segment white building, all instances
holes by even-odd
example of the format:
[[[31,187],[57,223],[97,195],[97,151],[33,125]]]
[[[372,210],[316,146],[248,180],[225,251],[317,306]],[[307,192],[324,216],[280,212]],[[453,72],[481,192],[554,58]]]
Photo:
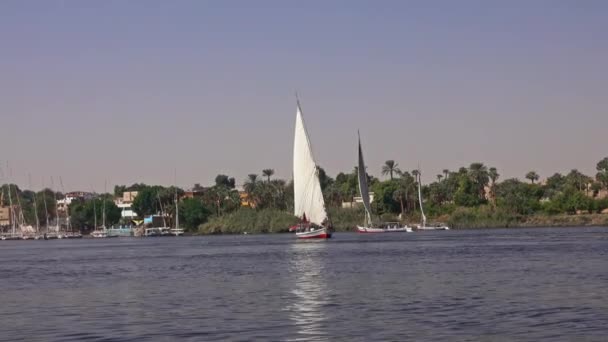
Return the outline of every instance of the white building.
[[[127,219],[135,219],[138,215],[132,208],[133,199],[134,200],[138,193],[137,191],[128,191],[123,193],[122,197],[116,198],[115,203],[117,207],[121,209],[121,217]]]
[[[360,205],[362,206],[363,205],[363,201],[362,197],[358,196],[354,197],[352,202],[342,202],[342,208],[353,208]],[[374,199],[374,193],[372,192],[369,193],[370,200],[370,204],[373,203]]]

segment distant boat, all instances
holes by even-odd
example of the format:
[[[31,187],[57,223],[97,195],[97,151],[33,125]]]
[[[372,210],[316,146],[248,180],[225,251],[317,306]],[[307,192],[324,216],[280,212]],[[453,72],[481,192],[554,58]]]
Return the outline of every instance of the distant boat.
[[[179,199],[178,197],[176,184],[174,184],[175,190],[175,227],[171,229],[170,230],[170,234],[173,236],[183,236],[184,232],[184,230],[183,229],[179,227]]]
[[[417,181],[418,185],[418,196],[422,222],[415,228],[418,230],[448,230],[450,229],[446,224],[437,222],[433,223],[427,225],[426,218],[425,214],[424,214],[422,198],[421,191],[421,174],[419,169],[417,178],[418,177]]]
[[[96,230],[92,232],[91,232],[90,236],[94,238],[106,238],[108,237],[108,233],[104,230]]]
[[[357,226],[357,231],[360,233],[377,233],[400,232],[412,232],[412,228],[409,227],[398,222],[386,222],[374,225],[372,220],[370,198],[369,193],[369,189],[367,181],[367,176],[361,144],[360,135],[358,138],[358,180],[360,193],[365,211],[365,221],[363,226]]]
[[[308,134],[305,127],[299,101],[297,101],[297,108],[295,128],[294,143],[293,177],[294,187],[294,215],[300,218],[301,222],[295,230],[297,238],[302,239],[326,239],[332,236],[331,224],[326,210],[323,196],[320,184],[318,167],[314,159]]]
[[[110,235],[120,237],[129,237],[134,236],[134,230],[132,226],[121,226],[115,227],[117,226],[113,226],[111,227],[106,229],[107,234]]]
[[[97,227],[96,204],[96,200],[97,199],[93,198],[94,216],[94,224],[95,230],[89,234],[94,238],[110,238],[119,237],[118,233],[109,231],[106,227],[106,199],[101,199],[103,200],[102,211],[102,223],[101,227]],[[107,187],[104,181],[104,194]]]

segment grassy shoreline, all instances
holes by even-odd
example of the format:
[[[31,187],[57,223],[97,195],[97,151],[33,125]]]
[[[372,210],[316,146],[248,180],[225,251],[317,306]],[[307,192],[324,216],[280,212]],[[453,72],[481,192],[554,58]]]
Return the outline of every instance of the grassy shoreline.
[[[608,214],[550,215],[543,214],[527,215],[513,215],[498,211],[468,210],[457,210],[449,215],[444,215],[438,218],[441,221],[446,222],[454,229],[514,228],[597,226],[608,226]],[[236,212],[220,217],[211,218],[208,222],[200,225],[194,235],[231,234],[244,234],[287,233],[290,226],[295,224],[299,221],[291,213],[274,209],[257,210],[249,209],[242,209]],[[333,221],[335,231],[340,232],[354,231],[357,224],[361,224],[362,211],[358,209],[349,209],[333,208],[329,210]],[[385,221],[398,221],[397,216],[388,215],[380,218]],[[407,222],[418,222],[416,217],[408,217]]]

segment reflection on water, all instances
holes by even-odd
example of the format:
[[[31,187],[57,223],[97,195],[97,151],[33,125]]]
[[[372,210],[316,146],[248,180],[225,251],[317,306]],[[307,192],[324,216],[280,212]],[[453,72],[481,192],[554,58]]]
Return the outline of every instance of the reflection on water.
[[[290,291],[293,296],[293,302],[288,303],[285,309],[288,313],[289,318],[293,321],[297,328],[298,333],[302,336],[291,339],[292,341],[305,340],[327,340],[328,336],[324,328],[328,323],[322,307],[328,303],[327,296],[327,285],[324,278],[325,262],[324,253],[328,244],[324,241],[308,241],[304,242],[300,241],[293,244],[291,247],[292,254],[290,260],[290,280],[292,283],[292,287]]]

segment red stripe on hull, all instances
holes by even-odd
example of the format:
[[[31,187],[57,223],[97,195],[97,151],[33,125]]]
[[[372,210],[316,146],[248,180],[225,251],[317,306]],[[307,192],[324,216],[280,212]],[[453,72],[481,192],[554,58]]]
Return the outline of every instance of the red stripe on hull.
[[[320,234],[311,236],[298,236],[299,239],[326,239],[331,238],[331,233],[324,233]]]

